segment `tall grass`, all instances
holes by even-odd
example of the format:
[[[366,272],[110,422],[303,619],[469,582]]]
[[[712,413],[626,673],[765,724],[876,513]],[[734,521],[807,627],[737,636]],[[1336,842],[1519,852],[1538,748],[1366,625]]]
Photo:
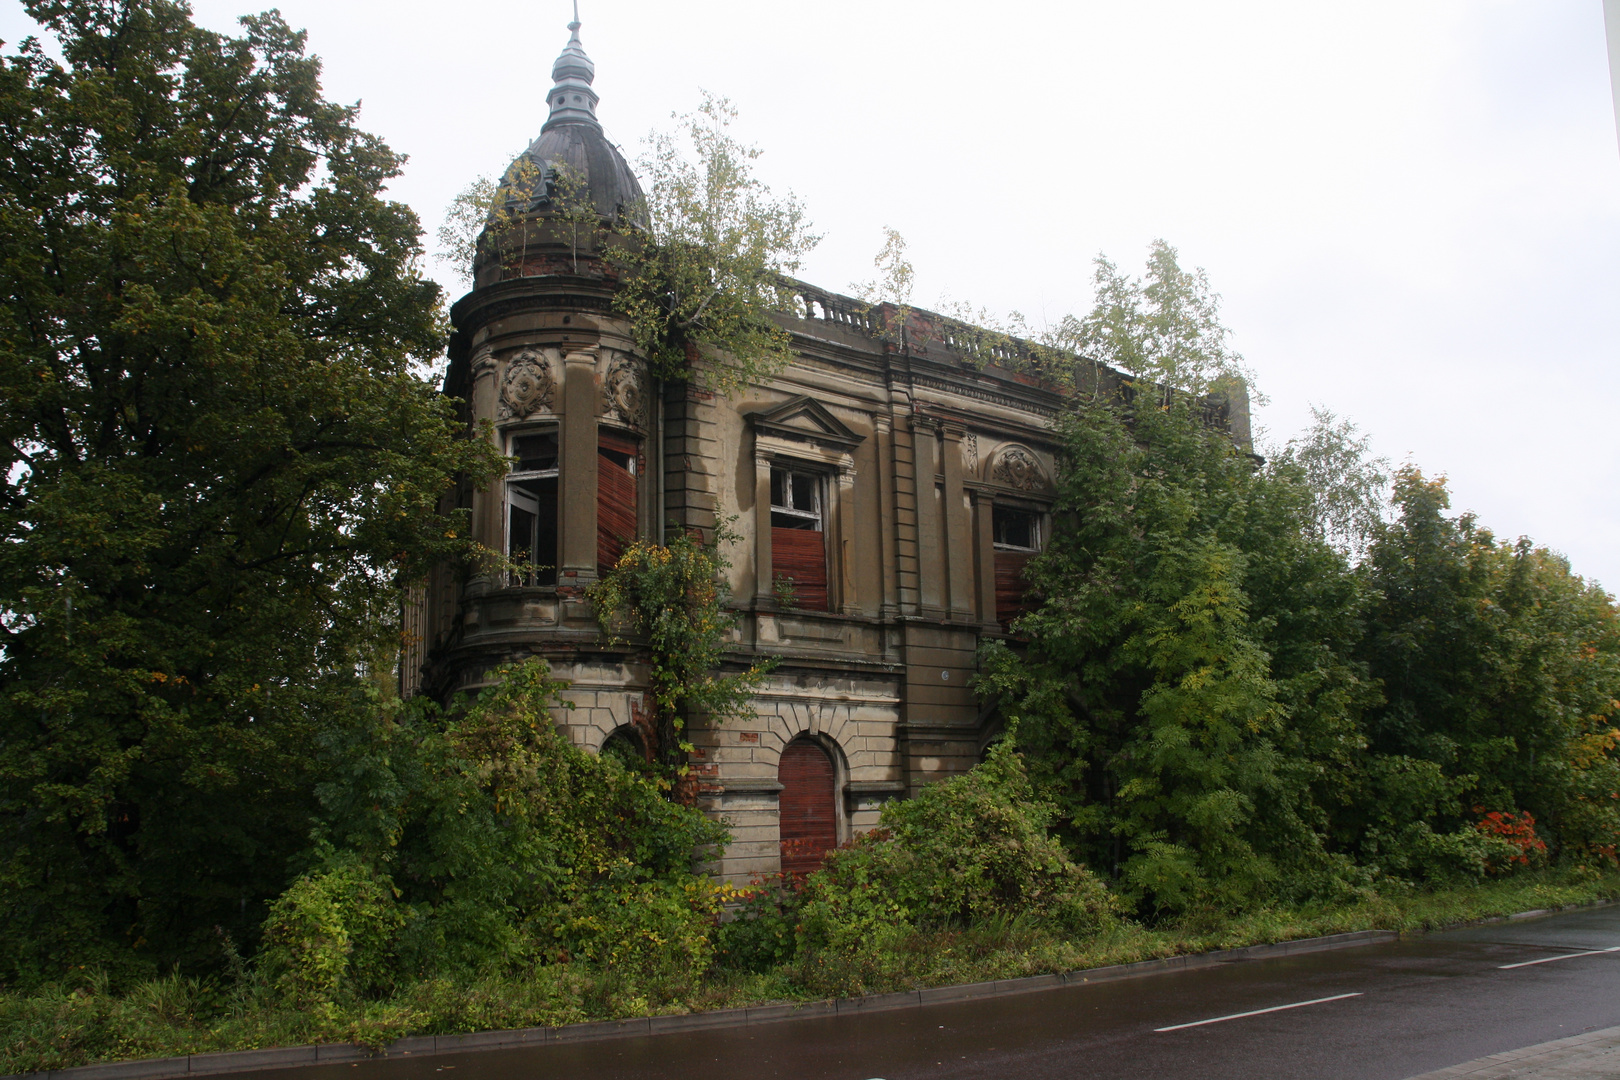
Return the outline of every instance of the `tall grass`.
[[[1263,909],[1239,915],[1199,911],[1158,927],[1123,921],[1083,938],[1065,939],[1017,918],[992,919],[974,928],[900,932],[846,951],[804,953],[760,975],[716,968],[700,978],[681,976],[652,981],[575,964],[417,982],[382,1000],[350,1001],[324,1016],[288,1006],[249,968],[232,979],[201,979],[176,973],[118,990],[99,972],[84,971],[29,994],[0,992],[0,1075],[64,1068],[91,1062],[350,1040],[378,1048],[409,1034],[442,1034],[698,1011],[785,1000],[804,1000],[1041,974],[1365,929],[1428,930],[1529,910],[1620,898],[1620,873],[1547,871],[1451,890],[1406,890],[1389,885],[1353,904]]]

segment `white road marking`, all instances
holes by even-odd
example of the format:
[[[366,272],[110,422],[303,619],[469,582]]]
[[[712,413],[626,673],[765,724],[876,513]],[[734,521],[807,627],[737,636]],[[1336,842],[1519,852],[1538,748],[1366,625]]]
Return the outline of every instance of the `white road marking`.
[[[1513,969],[1587,956],[1620,952],[1620,946],[1607,948],[1564,954],[1533,960],[1503,965],[1499,965],[1499,969],[1504,970]]]
[[[1223,1016],[1187,1023],[1153,1029],[1157,1032],[1168,1032],[1270,1013],[1355,997],[1363,995],[1362,991],[1338,995]]]

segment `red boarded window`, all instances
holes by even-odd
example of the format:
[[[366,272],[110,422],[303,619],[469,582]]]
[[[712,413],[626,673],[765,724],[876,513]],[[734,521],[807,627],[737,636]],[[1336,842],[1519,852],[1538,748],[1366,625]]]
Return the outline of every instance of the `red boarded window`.
[[[821,497],[822,478],[816,474],[795,469],[778,467],[771,470],[772,581],[785,578],[791,583],[796,607],[826,612],[829,608],[827,568]]]
[[[633,440],[615,432],[604,430],[599,433],[597,538],[598,542],[598,573],[604,575],[613,569],[624,550],[637,536],[637,482],[639,445]]]
[[[1025,567],[1040,549],[1040,515],[1033,511],[994,505],[992,512],[996,606],[996,617],[1005,629],[1014,620],[1031,609],[1028,584],[1023,578]]]
[[[778,779],[783,786],[779,799],[781,866],[784,874],[802,876],[819,868],[827,851],[837,847],[835,772],[833,762],[823,749],[809,739],[800,739],[788,744],[780,757]]]

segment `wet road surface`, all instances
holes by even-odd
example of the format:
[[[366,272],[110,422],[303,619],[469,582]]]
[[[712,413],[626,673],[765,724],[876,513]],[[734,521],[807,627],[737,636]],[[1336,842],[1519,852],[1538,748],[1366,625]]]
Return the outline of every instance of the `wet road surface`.
[[[258,1074],[268,1080],[551,1080],[592,1076],[626,1080],[853,1080],[955,1077],[1005,1080],[1179,1078],[1206,1080],[1398,1080],[1487,1055],[1620,1024],[1620,905],[1358,947],[983,1000],[864,1015],[796,1020],[760,1026],[411,1059],[330,1065]]]

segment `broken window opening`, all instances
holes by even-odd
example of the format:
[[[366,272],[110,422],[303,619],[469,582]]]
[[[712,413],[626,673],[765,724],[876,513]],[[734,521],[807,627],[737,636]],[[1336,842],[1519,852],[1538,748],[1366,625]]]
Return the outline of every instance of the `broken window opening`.
[[[994,553],[996,620],[1007,631],[1012,622],[1033,608],[1031,589],[1024,576],[1026,567],[1041,548],[1041,515],[1035,511],[997,505],[992,507],[992,534]]]
[[[515,433],[508,437],[507,452],[515,460],[505,482],[506,508],[506,555],[513,565],[507,582],[513,586],[552,586],[556,584],[557,545],[558,439],[556,429]]]
[[[1031,552],[1040,551],[1040,516],[1031,511],[999,506],[995,506],[992,511],[993,537],[994,546],[998,549]]]
[[[771,472],[771,572],[773,581],[784,579],[792,585],[793,607],[809,610],[828,611],[830,603],[821,491],[824,478],[816,473],[784,467],[772,467]]]

